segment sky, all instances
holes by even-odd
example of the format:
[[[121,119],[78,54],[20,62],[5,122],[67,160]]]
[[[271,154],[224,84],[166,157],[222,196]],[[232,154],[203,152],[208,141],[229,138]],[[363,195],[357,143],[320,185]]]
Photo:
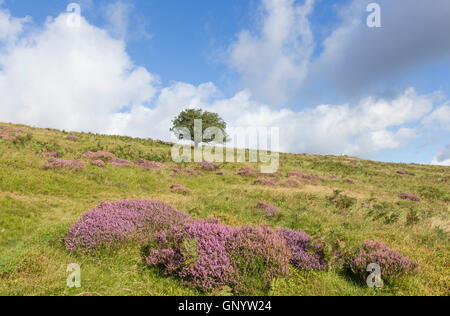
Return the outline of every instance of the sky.
[[[343,154],[381,161],[444,165],[450,165],[450,1],[446,0],[342,0],[199,0],[193,1],[171,0],[81,0],[76,2],[81,10],[79,17],[67,10],[70,0],[0,0],[0,121],[68,130],[171,140],[170,123],[179,112],[187,108],[199,108],[219,113],[231,127],[278,127],[280,131],[280,150],[284,152],[339,155]],[[380,7],[381,27],[369,27],[367,5],[375,1]]]

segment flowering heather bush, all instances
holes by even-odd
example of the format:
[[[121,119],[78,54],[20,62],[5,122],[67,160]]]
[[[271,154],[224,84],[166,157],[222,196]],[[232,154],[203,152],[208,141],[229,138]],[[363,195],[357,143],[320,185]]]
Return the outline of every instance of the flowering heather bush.
[[[414,201],[418,202],[422,201],[420,200],[422,199],[417,196],[412,194],[405,193],[401,193],[399,196],[401,199]]]
[[[106,165],[104,161],[102,160],[93,160],[92,162],[91,160],[91,165],[99,167],[105,167]]]
[[[251,168],[242,168],[237,174],[237,175],[246,176],[253,176],[258,174],[259,173],[255,170]]]
[[[210,291],[230,284],[234,274],[234,269],[228,253],[227,245],[231,240],[233,228],[222,224],[218,221],[213,219],[206,220],[199,220],[186,224],[182,230],[174,231],[173,229],[169,234],[172,240],[169,240],[166,233],[161,233],[158,237],[158,249],[152,249],[146,259],[147,263],[151,266],[162,266],[167,274],[174,274],[190,282],[196,287],[204,291]]]
[[[375,263],[380,265],[382,279],[388,281],[392,280],[404,275],[415,272],[418,268],[418,264],[400,253],[390,249],[381,242],[371,241],[367,241],[358,251],[358,253],[353,257],[347,260],[347,264],[351,272],[364,280],[370,273],[366,271],[369,264]]]
[[[4,140],[14,140],[15,138],[15,137],[10,135],[6,132],[0,131],[0,138],[2,138]]]
[[[127,167],[132,165],[133,164],[129,161],[124,159],[117,158],[113,158],[111,162],[111,165],[115,167]]]
[[[187,188],[179,184],[173,184],[171,187],[171,191],[175,193],[181,194],[185,195],[190,193],[190,190]]]
[[[254,293],[254,290],[266,290],[270,288],[271,281],[276,277],[286,276],[288,272],[288,260],[289,254],[283,239],[272,229],[268,227],[250,227],[236,228],[222,224],[219,220],[210,218],[205,220],[196,220],[185,224],[183,228],[177,228],[159,233],[156,237],[156,246],[149,250],[145,261],[151,266],[157,266],[163,268],[164,272],[184,279],[203,291],[210,291],[227,286],[234,289],[237,294]]]
[[[406,170],[399,170],[398,169],[397,174],[404,175],[409,175],[410,173]]]
[[[173,175],[192,175],[194,176],[201,175],[201,173],[195,170],[191,169],[182,169],[174,168],[176,169],[172,169],[173,173]]]
[[[297,178],[304,184],[306,184],[317,185],[319,180],[322,181],[326,180],[324,179],[318,175],[313,175],[305,174],[301,172],[289,172],[288,175],[289,178]]]
[[[251,226],[251,225],[234,230],[232,241],[229,245],[229,252],[235,271],[234,283],[232,287],[240,294],[252,294],[269,290],[273,279],[287,276],[289,271],[289,263],[290,253],[283,238],[271,228],[267,226]]]
[[[316,243],[312,243],[310,238],[304,231],[296,231],[286,228],[281,228],[276,231],[285,241],[291,253],[290,260],[291,264],[296,267],[303,270],[320,270],[322,271],[327,269],[327,263],[325,259],[322,242],[319,239]]]
[[[252,183],[255,185],[259,185],[274,186],[275,184],[275,179],[271,178],[258,178]]]
[[[85,213],[79,221],[72,226],[65,238],[65,243],[67,251],[74,251],[89,252],[103,246],[116,246],[124,242],[133,240],[143,242],[152,237],[155,233],[180,226],[192,220],[190,216],[161,201],[155,200],[127,200],[114,203],[103,202],[92,210]]]
[[[330,178],[332,179],[336,179],[339,177],[336,175],[330,175]]]
[[[301,184],[299,182],[294,179],[290,178],[291,179],[282,180],[277,183],[278,186],[283,187],[297,187]]]
[[[344,183],[355,184],[355,181],[351,179],[346,179],[343,181]]]
[[[264,211],[266,216],[269,217],[273,217],[279,214],[280,212],[280,210],[276,207],[268,203],[264,202],[259,202],[256,207],[256,209]]]
[[[99,152],[88,152],[83,155],[83,158],[94,160],[101,160],[105,162],[107,162],[112,160],[117,157],[113,154],[109,152],[97,151]]]
[[[210,171],[214,171],[219,168],[219,166],[211,162],[205,161],[203,161],[200,165],[200,166],[203,170]]]
[[[225,173],[222,171],[217,171],[216,174],[217,175],[223,176]]]
[[[77,137],[72,135],[69,135],[65,138],[68,140],[77,141],[80,139]]]
[[[158,162],[148,161],[144,159],[140,158],[135,161],[135,163],[136,165],[141,167],[146,170],[153,170],[162,169],[166,169],[168,168],[165,164]]]
[[[51,157],[56,158],[58,157],[58,153],[54,152],[46,152],[48,153],[44,153],[43,156],[48,158]]]
[[[443,178],[442,181],[446,183],[450,182],[449,181],[448,178]]]
[[[82,169],[86,167],[86,165],[84,162],[77,160],[66,160],[55,158],[51,158],[43,165],[43,169],[47,170],[50,169],[65,169],[78,170]]]

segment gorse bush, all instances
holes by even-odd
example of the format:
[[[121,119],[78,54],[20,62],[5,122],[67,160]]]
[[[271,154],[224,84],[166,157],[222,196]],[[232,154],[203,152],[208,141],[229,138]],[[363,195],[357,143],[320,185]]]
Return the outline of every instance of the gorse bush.
[[[387,246],[380,242],[374,241],[367,241],[357,251],[355,255],[347,259],[346,265],[354,275],[364,280],[368,277],[367,267],[371,264],[374,263],[379,265],[381,269],[381,276],[384,281],[391,281],[403,276],[414,272],[417,270],[418,264],[414,261],[396,251],[389,249]]]
[[[68,251],[74,251],[89,252],[104,246],[116,246],[124,242],[132,240],[143,241],[150,239],[156,232],[179,226],[191,220],[190,216],[161,201],[155,200],[135,200],[133,201],[122,201],[114,203],[110,203],[104,202],[92,210],[85,213],[79,221],[72,226],[64,241]]]

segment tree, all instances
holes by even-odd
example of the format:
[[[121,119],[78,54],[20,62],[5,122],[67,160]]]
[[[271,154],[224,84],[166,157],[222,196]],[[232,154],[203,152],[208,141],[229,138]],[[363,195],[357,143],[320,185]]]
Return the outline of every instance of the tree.
[[[208,143],[217,142],[226,142],[227,138],[227,135],[225,131],[227,126],[226,122],[216,113],[205,111],[201,109],[188,109],[183,111],[172,121],[173,127],[169,130],[175,133],[180,139],[184,138],[185,133],[183,133],[183,129],[189,130],[190,135],[190,140],[193,141],[196,148],[200,142]],[[210,128],[215,128],[223,135],[216,135],[219,133],[211,133],[212,129]]]

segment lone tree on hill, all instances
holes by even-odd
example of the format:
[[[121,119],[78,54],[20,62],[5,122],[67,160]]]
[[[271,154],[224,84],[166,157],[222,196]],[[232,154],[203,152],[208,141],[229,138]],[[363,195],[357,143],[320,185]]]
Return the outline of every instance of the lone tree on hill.
[[[173,126],[169,131],[176,133],[180,140],[185,135],[182,130],[185,129],[189,130],[191,139],[197,148],[200,142],[211,143],[215,142],[222,143],[227,141],[227,135],[225,131],[227,126],[226,122],[216,113],[205,111],[201,109],[188,109],[182,112],[172,121]],[[219,129],[222,135],[217,135],[217,133],[211,132],[213,128]],[[196,119],[197,120],[201,121],[201,124],[195,124]]]

